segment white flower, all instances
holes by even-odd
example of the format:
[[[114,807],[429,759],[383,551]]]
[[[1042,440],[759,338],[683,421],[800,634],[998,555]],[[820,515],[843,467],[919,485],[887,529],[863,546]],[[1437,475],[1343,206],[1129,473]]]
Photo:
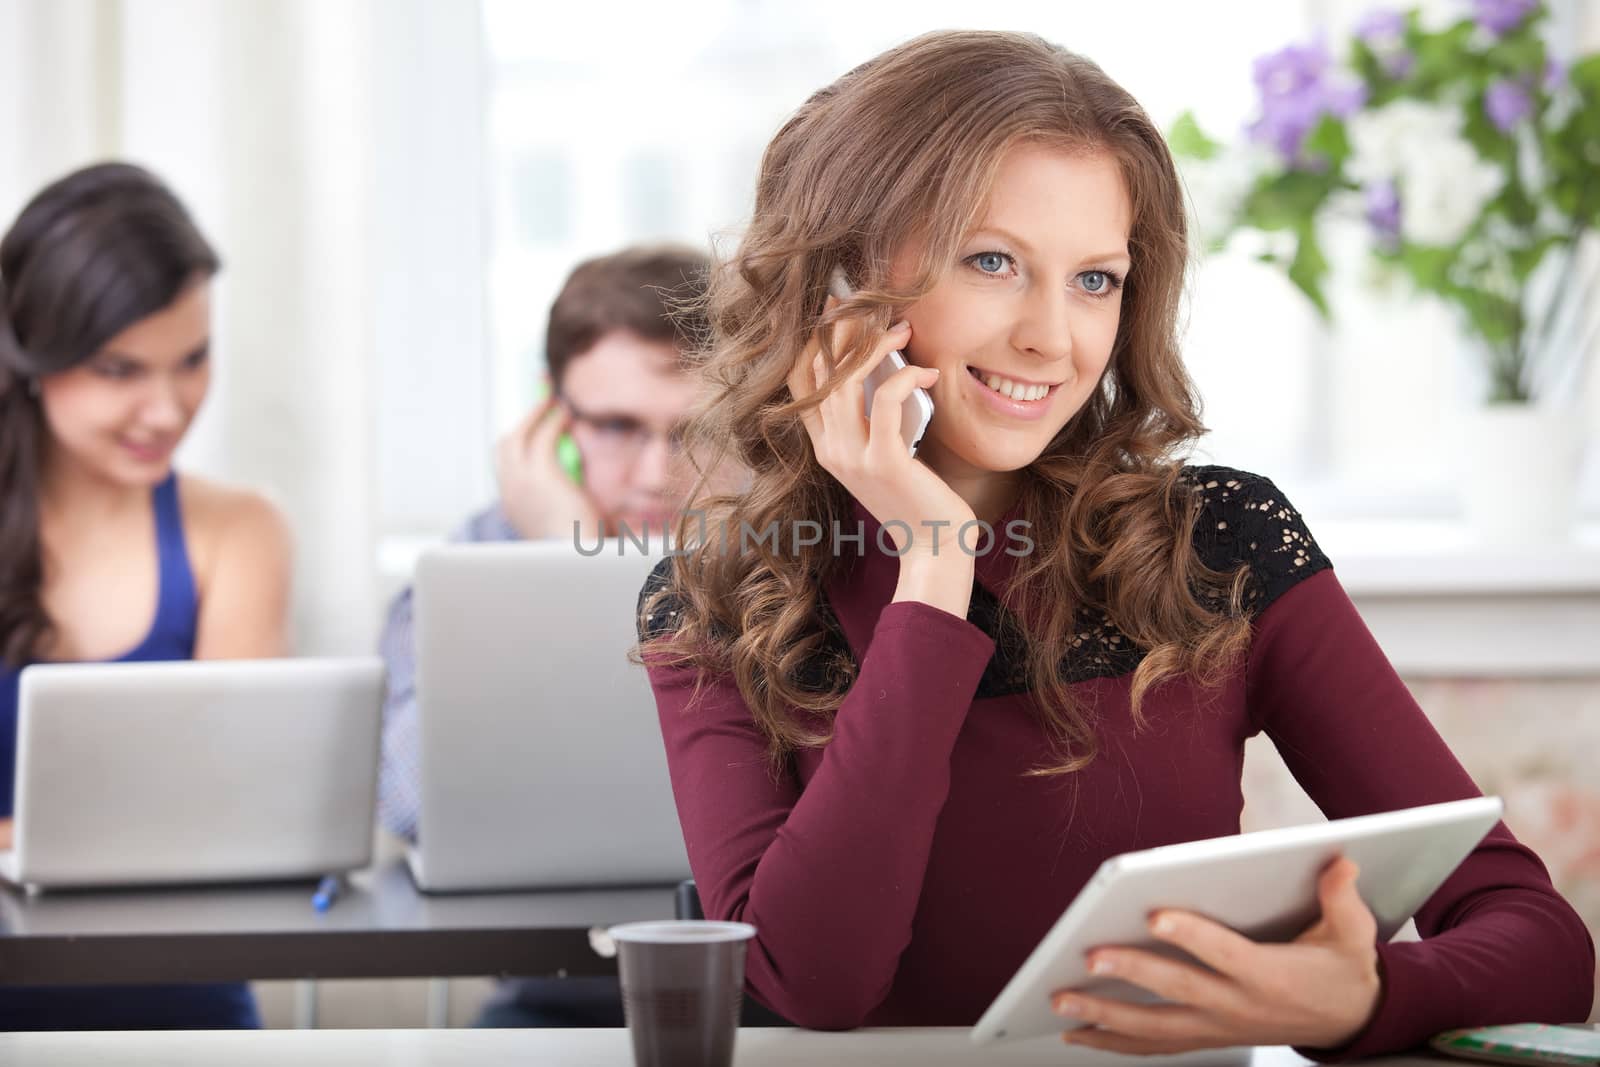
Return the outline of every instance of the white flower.
[[[1232,227],[1257,176],[1279,165],[1275,155],[1263,147],[1247,142],[1224,145],[1211,159],[1183,158],[1177,161],[1192,209],[1192,222],[1197,244],[1207,244],[1226,235]]]
[[[1480,215],[1485,205],[1501,191],[1503,178],[1499,168],[1484,160],[1465,140],[1439,146],[1435,154],[1422,158],[1399,176],[1402,236],[1408,242],[1419,245],[1450,246],[1460,241]]]
[[[1401,99],[1376,110],[1359,112],[1347,121],[1352,154],[1345,167],[1347,175],[1363,183],[1394,179],[1401,201],[1401,233],[1407,243],[1446,247],[1460,241],[1486,205],[1502,188],[1503,176],[1496,165],[1482,158],[1461,133],[1462,116],[1459,107]]]

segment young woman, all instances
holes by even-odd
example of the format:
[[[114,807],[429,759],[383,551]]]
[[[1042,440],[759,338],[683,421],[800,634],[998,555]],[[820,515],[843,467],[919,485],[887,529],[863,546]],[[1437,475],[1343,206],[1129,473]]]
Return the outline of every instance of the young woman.
[[[0,843],[9,846],[13,797],[18,674],[30,662],[269,657],[286,654],[290,553],[286,524],[264,497],[176,473],[171,461],[209,386],[210,283],[219,261],[173,193],[147,171],[121,163],[78,170],[44,189],[24,209],[0,242],[0,652]],[[0,1029],[158,1027],[208,1028],[257,1025],[255,1006],[245,985],[229,984],[184,987],[0,989]]]
[[[756,925],[747,971],[753,994],[797,1024],[818,1027],[972,1024],[1104,858],[1123,851],[1239,832],[1243,741],[1264,730],[1330,818],[1462,798],[1478,793],[1386,662],[1297,513],[1267,478],[1178,459],[1203,429],[1179,352],[1177,318],[1188,249],[1182,189],[1160,134],[1136,102],[1091,62],[1028,35],[941,32],[874,58],[813,96],[776,135],[763,158],[754,217],[732,262],[712,280],[709,373],[721,393],[693,436],[722,443],[754,473],[748,493],[716,500],[688,555],[662,563],[641,599],[640,622],[689,856],[707,915]],[[1293,1044],[1323,1058],[1407,1048],[1450,1025],[1584,1018],[1593,992],[1593,943],[1534,855],[1499,825],[1420,912],[1421,943],[1380,945],[1346,860],[1321,877],[1322,918],[1291,945],[1256,944],[1193,913],[1153,916],[1152,936],[1187,949],[1211,971],[1117,945],[1095,951],[1091,964],[1173,1002],[1141,1007],[1086,995],[1058,995],[1066,1041],[1100,1049],[1147,1053],[1239,1044]],[[915,387],[929,390],[936,413],[915,460],[900,437],[901,403]],[[895,348],[908,359],[864,412],[863,377]],[[840,305],[827,295],[837,265],[857,291]]]

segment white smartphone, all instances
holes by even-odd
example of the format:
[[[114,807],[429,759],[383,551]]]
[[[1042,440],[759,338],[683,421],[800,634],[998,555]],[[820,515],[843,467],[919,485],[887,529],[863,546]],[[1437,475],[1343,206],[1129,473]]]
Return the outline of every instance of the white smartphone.
[[[933,415],[933,402],[925,389],[918,387],[912,390],[902,406],[901,432],[909,450],[910,455],[914,456]],[[868,375],[864,383],[864,413],[870,419],[873,397],[877,387],[898,371],[909,365],[899,351],[891,351]],[[835,268],[830,281],[830,293],[839,300],[850,299],[852,292],[842,268]]]

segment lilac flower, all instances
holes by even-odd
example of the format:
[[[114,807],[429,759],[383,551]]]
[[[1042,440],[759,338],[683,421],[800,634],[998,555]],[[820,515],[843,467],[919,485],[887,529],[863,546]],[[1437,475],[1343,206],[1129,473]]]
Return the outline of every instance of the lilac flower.
[[[1404,47],[1405,13],[1396,10],[1376,9],[1366,13],[1356,27],[1354,33],[1377,58],[1381,67],[1390,78],[1399,79],[1409,73],[1415,62],[1415,56]]]
[[[1382,65],[1386,73],[1393,79],[1402,79],[1410,73],[1415,64],[1415,55],[1408,50],[1401,49],[1385,55],[1382,59]]]
[[[1401,219],[1401,205],[1396,184],[1392,179],[1370,183],[1365,189],[1365,217],[1377,236],[1381,246],[1391,251],[1397,249],[1400,241]]]
[[[1506,79],[1499,79],[1491,84],[1486,92],[1484,103],[1485,112],[1491,121],[1502,134],[1509,133],[1515,126],[1530,116],[1533,110],[1533,102],[1528,88],[1522,82]]]
[[[1474,17],[1480,27],[1495,37],[1500,37],[1517,28],[1524,20],[1541,6],[1541,0],[1474,0]]]
[[[1355,36],[1375,52],[1384,51],[1399,43],[1402,39],[1406,23],[1404,14],[1398,10],[1374,9],[1365,14],[1355,28]]]
[[[1568,65],[1557,58],[1551,58],[1548,62],[1544,73],[1543,86],[1546,92],[1554,93],[1565,84],[1568,73]]]
[[[1342,119],[1360,108],[1365,98],[1365,87],[1358,84],[1337,84],[1329,78],[1330,58],[1325,42],[1319,41],[1309,45],[1290,47],[1256,59],[1253,76],[1261,97],[1261,116],[1247,128],[1252,141],[1271,146],[1292,166],[1307,166],[1311,161],[1302,157],[1302,145],[1307,136],[1326,113]]]

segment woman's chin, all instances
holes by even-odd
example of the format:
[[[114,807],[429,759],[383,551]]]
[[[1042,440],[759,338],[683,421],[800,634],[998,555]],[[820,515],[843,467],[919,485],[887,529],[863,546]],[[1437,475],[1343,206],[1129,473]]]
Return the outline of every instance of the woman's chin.
[[[1031,443],[1018,441],[1006,442],[980,437],[974,440],[963,441],[956,447],[947,447],[936,443],[932,449],[925,448],[921,454],[932,465],[939,469],[945,457],[953,458],[957,464],[975,472],[998,474],[1012,473],[1031,465],[1039,456],[1048,442],[1040,441],[1036,447]]]

